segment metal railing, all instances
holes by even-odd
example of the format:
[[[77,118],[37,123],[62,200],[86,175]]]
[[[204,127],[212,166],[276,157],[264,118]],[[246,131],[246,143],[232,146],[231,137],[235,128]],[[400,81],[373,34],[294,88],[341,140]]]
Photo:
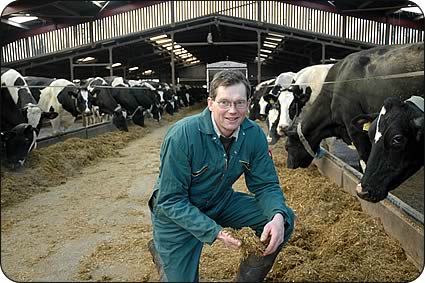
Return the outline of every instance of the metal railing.
[[[6,63],[38,57],[54,53],[70,51],[75,48],[94,44],[130,34],[134,34],[208,15],[221,15],[278,25],[299,30],[379,45],[384,44],[399,44],[416,42],[424,40],[424,34],[423,30],[345,15],[287,3],[280,1],[166,1],[141,8],[102,18],[97,20],[59,29],[17,40],[2,47],[2,63]]]

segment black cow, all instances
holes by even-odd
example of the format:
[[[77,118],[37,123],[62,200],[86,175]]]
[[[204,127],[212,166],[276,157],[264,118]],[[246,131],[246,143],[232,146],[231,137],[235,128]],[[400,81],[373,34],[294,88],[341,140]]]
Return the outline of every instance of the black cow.
[[[371,144],[366,134],[350,123],[358,114],[377,112],[387,97],[396,96],[406,98],[415,95],[421,95],[424,91],[424,79],[423,75],[424,61],[424,42],[414,44],[381,46],[358,52],[349,55],[334,65],[329,71],[324,84],[318,97],[300,123],[294,125],[286,132],[288,139],[286,146],[288,153],[288,160],[287,164],[289,168],[307,167],[319,151],[319,145],[322,139],[333,136],[342,139],[348,144],[354,143],[362,162],[367,162],[371,148]]]
[[[88,90],[90,95],[89,98],[91,104],[97,106],[99,109],[100,114],[106,113],[104,114],[112,115],[112,123],[120,130],[124,131],[128,131],[128,126],[126,118],[127,114],[117,102],[112,95],[112,90],[108,84],[102,77],[96,77],[87,79],[84,83],[84,87]]]
[[[389,191],[393,190],[408,178],[420,169],[424,164],[424,102],[423,97],[414,96],[405,101],[399,98],[391,97],[386,99],[380,113],[360,115],[353,119],[353,124],[363,130],[365,123],[371,123],[368,132],[372,147],[365,171],[359,185],[356,188],[358,196],[363,199],[373,202],[377,202],[385,199]]]

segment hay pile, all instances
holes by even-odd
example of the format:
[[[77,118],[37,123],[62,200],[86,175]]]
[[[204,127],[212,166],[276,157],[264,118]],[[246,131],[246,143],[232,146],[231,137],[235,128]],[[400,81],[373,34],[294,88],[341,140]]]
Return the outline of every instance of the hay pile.
[[[231,228],[227,227],[223,230],[228,232],[236,239],[241,240],[240,252],[241,256],[241,260],[245,259],[251,254],[261,256],[267,247],[267,243],[261,242],[255,234],[254,230],[248,227],[243,228],[238,230]]]
[[[362,211],[359,201],[353,196],[345,192],[320,174],[314,165],[306,169],[291,170],[286,168],[286,153],[281,142],[273,148],[274,159],[283,189],[289,206],[293,208],[296,216],[295,230],[290,240],[279,255],[272,270],[269,274],[271,281],[289,281],[342,282],[346,281],[390,282],[413,281],[420,273],[411,261],[407,259],[405,253],[398,242],[387,235],[379,219],[370,217]]]

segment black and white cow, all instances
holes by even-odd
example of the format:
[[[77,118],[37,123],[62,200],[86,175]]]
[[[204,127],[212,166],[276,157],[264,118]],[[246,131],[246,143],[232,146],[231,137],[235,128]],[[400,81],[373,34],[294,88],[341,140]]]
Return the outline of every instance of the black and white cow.
[[[28,87],[26,82],[20,73],[12,69],[2,68],[1,81],[1,92],[0,101],[1,108],[0,143],[1,157],[6,161],[5,165],[12,169],[16,169],[22,167],[30,151],[36,147],[36,140],[44,118],[49,119],[55,118],[58,114],[53,112],[44,112],[37,104]]]
[[[263,96],[263,102],[267,104],[269,109],[270,109],[267,115],[267,121],[266,119],[268,129],[267,132],[267,139],[270,144],[274,144],[279,138],[276,131],[277,125],[279,121],[281,105],[277,98],[284,92],[288,91],[291,85],[294,80],[296,73],[290,72],[282,73],[277,77],[273,87],[270,91]],[[265,107],[261,107],[262,110]]]
[[[88,92],[85,88],[80,89],[73,83],[65,79],[56,79],[49,86],[41,90],[39,105],[44,111],[52,110],[58,113],[57,117],[50,120],[54,134],[62,133],[72,126],[77,116],[81,114],[84,115],[91,115],[90,105],[88,99]]]
[[[399,98],[391,97],[386,99],[380,113],[359,115],[353,119],[353,124],[362,130],[367,123],[371,123],[368,132],[372,147],[365,171],[359,185],[355,188],[359,197],[368,201],[377,202],[385,199],[389,191],[396,189],[397,187],[421,168],[424,164],[424,101],[423,97],[413,96],[405,101]]]
[[[308,111],[308,109],[316,99],[321,90],[324,81],[329,71],[333,64],[325,64],[323,65],[313,65],[302,69],[294,76],[292,86],[286,91],[281,93],[278,98],[280,105],[280,115],[279,122],[277,126],[277,132],[280,136],[284,136],[284,132],[292,123],[293,119],[301,114],[303,107],[305,107],[304,110]]]
[[[104,79],[108,81],[112,87],[112,96],[116,101],[119,104],[126,110],[129,116],[135,124],[144,127],[144,111],[143,107],[139,104],[133,95],[128,83],[121,77],[109,77]]]
[[[162,116],[161,111],[161,105],[159,101],[159,97],[157,95],[156,91],[152,90],[152,89],[145,86],[138,85],[136,84],[131,88],[130,92],[140,106],[142,106],[144,110],[144,115],[148,115],[159,122]]]
[[[383,104],[385,98],[395,96],[407,98],[413,95],[420,95],[424,93],[424,42],[411,44],[399,45],[381,46],[350,54],[333,66],[329,71],[320,93],[308,112],[303,117],[302,121],[290,128],[286,133],[288,137],[286,148],[288,152],[288,160],[287,164],[289,168],[307,167],[319,152],[319,144],[325,138],[334,136],[341,139],[348,144],[353,143],[359,154],[362,163],[367,162],[371,148],[371,144],[366,134],[350,123],[358,114],[377,112]]]
[[[102,77],[96,77],[87,79],[84,83],[84,88],[88,89],[89,95],[89,99],[92,105],[98,107],[99,113],[104,114],[112,115],[112,123],[120,130],[124,131],[128,131],[128,126],[126,118],[127,114],[112,96],[112,90],[108,84]]]
[[[20,73],[13,69],[5,68],[1,68],[1,82],[2,86],[8,93],[14,102],[23,114],[25,123],[28,123],[39,130],[40,130],[43,119],[51,119],[55,118],[58,114],[54,112],[50,111],[44,111],[38,106],[38,102],[33,96],[24,77]]]
[[[249,119],[254,120],[258,119],[265,122],[269,109],[268,104],[263,98],[264,95],[271,91],[274,85],[275,78],[261,82],[253,88],[253,92],[250,98],[249,113]]]

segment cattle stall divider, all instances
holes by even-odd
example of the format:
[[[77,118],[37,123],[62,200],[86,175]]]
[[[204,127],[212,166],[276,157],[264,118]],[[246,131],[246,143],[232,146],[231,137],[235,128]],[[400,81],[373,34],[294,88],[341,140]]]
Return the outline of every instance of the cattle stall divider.
[[[322,148],[325,155],[321,158],[313,161],[321,174],[327,177],[333,182],[339,186],[345,191],[355,196],[361,203],[362,210],[372,217],[378,217],[381,221],[386,232],[393,238],[399,241],[402,247],[418,269],[422,270],[424,266],[424,242],[423,215],[390,193],[387,198],[380,202],[376,203],[372,203],[358,198],[355,190],[357,185],[360,181],[362,174],[328,151]]]

